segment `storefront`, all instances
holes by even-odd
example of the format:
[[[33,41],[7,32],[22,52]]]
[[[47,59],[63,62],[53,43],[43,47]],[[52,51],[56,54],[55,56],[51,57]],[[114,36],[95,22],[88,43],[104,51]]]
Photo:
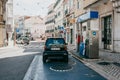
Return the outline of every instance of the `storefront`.
[[[98,21],[98,12],[96,11],[91,11],[89,12],[88,12],[80,16],[79,16],[77,21],[80,25],[79,24],[80,31],[80,35],[82,40],[80,41],[85,42],[86,38],[90,37],[89,36],[89,32],[88,34],[89,30],[99,30]]]
[[[85,45],[87,47],[85,55],[89,58],[98,58],[99,50],[99,27],[98,23],[99,25],[98,12],[96,11],[90,11],[86,13],[80,16],[79,15],[77,22],[81,25],[79,26],[80,30],[80,44],[78,46],[82,45],[81,44],[81,43]],[[80,46],[80,50],[81,52],[81,48]]]

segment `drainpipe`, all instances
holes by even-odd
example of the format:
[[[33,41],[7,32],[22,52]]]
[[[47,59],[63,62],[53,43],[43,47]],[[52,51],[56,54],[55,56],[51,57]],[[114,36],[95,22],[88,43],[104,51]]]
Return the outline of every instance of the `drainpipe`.
[[[112,27],[113,31],[113,48],[112,53],[114,53],[115,52],[114,47],[114,32],[115,28],[114,30],[115,26],[115,20],[114,22],[115,18],[115,15],[114,17],[115,13],[115,10],[113,8],[113,16],[112,20],[113,18],[112,22],[113,21],[112,25],[113,29]]]

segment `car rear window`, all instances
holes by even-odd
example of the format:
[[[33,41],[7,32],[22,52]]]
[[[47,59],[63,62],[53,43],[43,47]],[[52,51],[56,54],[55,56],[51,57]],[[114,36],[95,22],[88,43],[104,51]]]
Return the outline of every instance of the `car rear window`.
[[[65,44],[65,42],[63,38],[49,38],[48,40],[47,38],[46,45],[47,46],[56,44],[54,45],[60,45]]]

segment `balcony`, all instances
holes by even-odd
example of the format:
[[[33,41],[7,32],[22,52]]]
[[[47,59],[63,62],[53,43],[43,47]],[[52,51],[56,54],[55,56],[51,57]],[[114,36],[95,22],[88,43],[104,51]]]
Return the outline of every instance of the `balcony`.
[[[50,29],[52,30],[46,30],[45,33],[49,33],[54,32],[54,29]]]
[[[45,24],[54,23],[55,23],[55,20],[53,18],[52,20],[46,21]]]
[[[57,0],[54,6],[54,8],[58,5],[61,0]]]
[[[54,11],[52,10],[48,12],[48,15],[52,13]]]
[[[66,9],[64,13],[64,14],[66,17],[70,16],[68,9]]]

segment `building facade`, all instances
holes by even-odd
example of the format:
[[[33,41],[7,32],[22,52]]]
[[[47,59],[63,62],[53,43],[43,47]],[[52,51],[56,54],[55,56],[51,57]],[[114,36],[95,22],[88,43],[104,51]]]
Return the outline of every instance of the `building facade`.
[[[7,36],[8,46],[13,46],[14,44],[13,33],[14,35],[14,27],[13,23],[14,25],[13,18],[13,0],[8,0],[6,4],[6,24]]]
[[[44,36],[45,30],[45,26],[43,18],[42,18],[39,16],[28,16],[30,17],[25,16],[24,19],[24,30],[25,36],[30,36],[34,38],[35,39],[40,38],[43,34]]]
[[[54,6],[55,18],[55,37],[64,37],[64,32],[63,19],[63,0],[56,0],[56,2]]]
[[[86,39],[92,40],[93,38],[90,38],[91,34],[90,32],[93,31],[92,36],[95,37],[96,34],[100,34],[97,37],[99,44],[98,43],[99,49],[101,49],[108,50],[118,52],[120,52],[120,38],[119,33],[120,27],[119,29],[120,21],[119,23],[120,15],[120,0],[64,0],[60,2],[60,0],[56,0],[54,11],[55,11],[55,27],[56,31],[53,31],[57,34],[56,36],[60,35],[59,30],[59,26],[63,26],[64,30],[64,36],[63,36],[69,44],[75,44],[77,49],[80,44],[80,42],[84,42],[85,44]],[[63,11],[63,13],[61,17],[59,18],[58,15],[60,16],[60,11]],[[60,22],[60,18],[64,20],[61,22]],[[92,46],[92,42],[90,43]],[[60,7],[58,6],[61,5]],[[63,23],[62,25],[60,24]]]
[[[5,16],[6,10],[6,4],[7,0],[0,0],[0,47],[3,47],[7,45],[7,42],[6,29],[5,25],[6,21],[6,14]]]
[[[86,11],[90,10],[97,11],[99,14],[99,18],[93,21],[95,22],[91,23],[91,27],[93,25],[95,25],[95,29],[97,27],[99,27],[99,48],[102,49],[113,51],[118,52],[120,52],[119,48],[120,48],[119,44],[119,40],[120,40],[118,35],[119,33],[120,28],[118,27],[119,23],[118,21],[120,20],[118,19],[120,15],[120,13],[116,11],[115,10],[113,7],[113,2],[109,0],[99,0],[101,1],[97,0],[91,0],[91,2],[89,2],[85,1],[84,4],[84,8]]]
[[[64,20],[63,18],[63,23],[65,30],[65,38],[67,43],[70,44],[75,44],[76,42],[75,38],[76,40],[76,34],[75,21],[75,0],[64,0],[63,3],[63,9],[64,7],[63,12],[64,16],[63,14]]]
[[[54,37],[55,35],[54,30],[55,30],[54,26],[55,28],[54,24],[55,26],[55,18],[54,7],[54,3],[52,4],[48,7],[48,15],[46,17],[45,21],[46,29],[45,33],[46,37]]]

